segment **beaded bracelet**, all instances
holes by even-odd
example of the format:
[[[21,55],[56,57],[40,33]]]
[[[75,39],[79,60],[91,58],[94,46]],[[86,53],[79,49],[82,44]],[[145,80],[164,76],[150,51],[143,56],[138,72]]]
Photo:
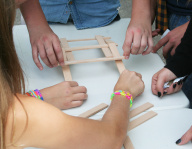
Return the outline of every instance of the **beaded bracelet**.
[[[38,89],[35,90],[29,90],[26,94],[29,96],[34,97],[43,101],[45,100],[43,99],[42,95]]]
[[[129,101],[130,99],[130,107],[132,107],[132,102],[133,100],[132,95],[127,92],[120,90],[118,91],[114,91],[116,92],[112,93],[111,97],[111,101],[115,95],[120,95],[125,96]]]

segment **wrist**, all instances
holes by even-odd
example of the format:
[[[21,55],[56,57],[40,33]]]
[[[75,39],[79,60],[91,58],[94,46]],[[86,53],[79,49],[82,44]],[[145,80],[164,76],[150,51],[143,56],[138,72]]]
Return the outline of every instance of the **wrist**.
[[[112,101],[115,96],[117,98],[116,96],[120,96],[121,97],[117,97],[120,98],[124,97],[125,100],[129,102],[130,107],[132,107],[133,99],[131,94],[127,92],[120,90],[116,91],[115,92],[111,94],[111,99]]]
[[[42,97],[43,95],[44,101],[50,100],[49,99],[50,97],[49,92],[50,94],[49,90],[48,92],[46,88],[40,90]]]
[[[44,101],[44,99],[41,93],[38,89],[34,89],[36,90],[30,90],[25,94],[29,96],[34,97],[43,101]]]

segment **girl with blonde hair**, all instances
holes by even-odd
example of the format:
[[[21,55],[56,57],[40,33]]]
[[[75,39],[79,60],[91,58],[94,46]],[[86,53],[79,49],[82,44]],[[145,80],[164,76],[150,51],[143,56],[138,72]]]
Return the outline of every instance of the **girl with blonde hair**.
[[[133,96],[125,96],[113,94],[114,96],[110,106],[101,121],[79,118],[67,115],[52,105],[32,97],[25,95],[25,87],[23,74],[14,46],[12,30],[15,14],[16,5],[14,0],[0,0],[0,16],[1,20],[0,27],[0,123],[1,121],[0,128],[1,133],[0,137],[1,145],[1,149],[19,149],[27,147],[48,148],[71,148],[89,149],[92,148],[99,149],[116,148],[121,148],[122,145],[126,136],[127,131],[129,110],[130,103],[134,98],[142,93],[144,89],[144,85],[140,74],[126,70],[122,73],[117,83],[114,88],[114,91],[118,91],[122,90],[130,93]],[[55,87],[54,86],[41,91],[45,99],[47,94],[54,94]],[[71,87],[78,86],[76,82],[70,82]],[[22,0],[17,1],[22,4]],[[59,87],[57,86],[56,88],[61,90]]]

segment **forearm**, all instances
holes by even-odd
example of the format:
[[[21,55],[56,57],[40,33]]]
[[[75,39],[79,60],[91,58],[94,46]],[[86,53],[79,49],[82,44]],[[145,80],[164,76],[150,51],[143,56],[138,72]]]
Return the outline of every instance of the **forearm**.
[[[150,23],[152,22],[150,22],[152,18],[151,13],[151,0],[133,0],[132,3],[132,11],[131,20],[133,21],[137,20],[146,21]]]
[[[150,7],[151,13],[151,23],[152,25],[154,21],[156,16],[157,3],[156,0],[151,0],[151,9]]]
[[[105,114],[102,119],[103,122],[110,122],[114,128],[117,132],[118,138],[116,143],[118,143],[122,145],[126,136],[127,132],[127,131],[129,120],[130,101],[125,97],[121,95],[115,95],[114,98],[113,98],[110,106]]]
[[[127,128],[129,120],[129,111],[130,101],[125,97],[121,95],[115,95],[113,99],[112,100],[111,104],[104,116],[103,115],[102,121],[110,121],[116,125],[121,127],[122,128],[118,128],[124,130],[124,132]]]
[[[23,16],[25,20],[27,26],[29,30],[29,32],[31,28],[44,27],[49,27],[43,12],[40,5],[39,0],[29,0],[27,1],[20,6],[20,9]]]

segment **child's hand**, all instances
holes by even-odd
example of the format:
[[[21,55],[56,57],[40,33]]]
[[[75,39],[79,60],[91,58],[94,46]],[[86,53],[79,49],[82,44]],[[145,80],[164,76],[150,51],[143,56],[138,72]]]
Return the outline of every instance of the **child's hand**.
[[[73,81],[68,81],[70,82],[62,82],[53,86],[40,90],[41,93],[45,101],[53,105],[62,110],[80,106],[84,103],[82,102],[87,99],[88,95],[87,96],[87,91],[86,87],[82,86],[79,86],[77,82]]]
[[[145,87],[143,80],[142,82],[142,78],[141,74],[131,71],[127,70],[124,70],[116,84],[114,88],[114,91],[121,90],[129,92],[131,95],[132,93],[133,98],[134,98],[139,95],[144,91],[144,87]]]

